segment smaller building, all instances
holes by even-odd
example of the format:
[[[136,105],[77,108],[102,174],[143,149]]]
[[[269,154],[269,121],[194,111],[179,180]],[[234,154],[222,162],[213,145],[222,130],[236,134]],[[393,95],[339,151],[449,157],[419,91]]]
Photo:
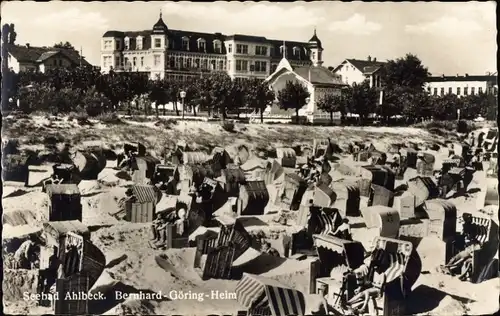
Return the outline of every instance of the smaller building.
[[[276,94],[286,86],[287,82],[298,82],[308,89],[310,96],[308,102],[299,112],[299,116],[307,116],[309,121],[313,121],[323,117],[330,118],[329,114],[319,110],[316,103],[326,94],[335,94],[340,95],[342,87],[347,86],[341,82],[339,78],[333,75],[327,68],[322,66],[322,62],[318,60],[309,66],[293,67],[285,57],[280,62],[275,72],[270,75],[265,81]]]
[[[370,87],[382,87],[381,76],[380,71],[386,63],[379,61],[375,58],[369,57],[365,60],[355,59],[346,59],[339,65],[332,70],[332,73],[340,78],[343,83],[350,85],[356,84],[360,84],[366,80],[369,80],[370,84]]]
[[[19,45],[10,45],[7,47],[8,55],[8,68],[15,72],[37,71],[44,72],[51,69],[60,68],[68,68],[80,66],[91,66],[79,52],[73,49],[68,49],[49,47],[37,47],[26,44],[25,46]]]
[[[444,76],[446,75],[429,77],[425,84],[425,88],[429,94],[436,96],[442,96],[446,94],[453,94],[460,97],[485,93],[497,95],[498,91],[498,77],[495,75],[472,75],[466,74],[463,76]]]

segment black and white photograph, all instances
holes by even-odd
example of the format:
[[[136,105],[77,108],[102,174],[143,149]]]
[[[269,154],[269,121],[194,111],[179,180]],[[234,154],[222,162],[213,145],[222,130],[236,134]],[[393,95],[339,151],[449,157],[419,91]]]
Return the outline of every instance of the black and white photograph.
[[[243,316],[334,315],[363,316],[448,315],[488,315],[500,312],[498,149],[497,2],[360,2],[322,1],[300,2],[168,2],[2,1],[1,6],[2,215],[3,312],[10,315],[226,315]]]

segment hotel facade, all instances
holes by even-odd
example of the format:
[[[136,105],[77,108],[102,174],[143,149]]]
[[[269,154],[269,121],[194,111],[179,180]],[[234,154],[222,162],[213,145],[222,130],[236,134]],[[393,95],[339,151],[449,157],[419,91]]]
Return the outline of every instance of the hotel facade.
[[[264,37],[235,34],[231,35],[224,35],[220,33],[202,33],[169,29],[163,20],[160,12],[160,18],[151,30],[139,31],[107,31],[101,38],[101,70],[106,73],[111,70],[119,72],[138,72],[147,73],[150,78],[171,78],[182,81],[188,78],[211,72],[225,72],[232,78],[254,78],[265,79],[275,72],[282,58],[286,58],[292,67],[315,66],[321,66],[323,49],[315,31],[311,39],[307,42],[299,42],[268,39]]]

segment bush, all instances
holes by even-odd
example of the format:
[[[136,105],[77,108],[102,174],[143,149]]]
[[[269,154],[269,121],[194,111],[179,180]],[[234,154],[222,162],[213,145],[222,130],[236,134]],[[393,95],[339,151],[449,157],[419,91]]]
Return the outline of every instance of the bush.
[[[166,128],[168,128],[172,126],[172,125],[176,125],[178,122],[177,120],[173,119],[159,119],[154,125],[158,127],[162,126]]]
[[[466,134],[470,132],[472,129],[470,125],[465,121],[463,120],[461,120],[457,122],[456,129],[458,133],[462,133]]]
[[[97,116],[97,119],[103,123],[112,124],[122,124],[124,123],[118,116],[115,112],[106,112],[108,113],[104,113]]]
[[[235,126],[235,125],[233,121],[224,121],[220,123],[220,124],[223,129],[224,130],[228,132],[234,132]]]
[[[68,120],[73,121],[71,120],[75,120],[77,121],[79,125],[88,125],[92,124],[90,123],[88,114],[83,112],[73,112],[68,115]]]

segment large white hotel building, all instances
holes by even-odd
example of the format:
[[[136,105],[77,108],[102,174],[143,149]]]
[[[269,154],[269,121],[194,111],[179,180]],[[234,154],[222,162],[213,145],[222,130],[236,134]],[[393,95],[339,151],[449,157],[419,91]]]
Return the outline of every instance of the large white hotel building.
[[[102,36],[101,47],[101,71],[129,71],[146,73],[153,79],[158,77],[162,78],[167,77],[183,80],[190,76],[198,76],[203,73],[214,71],[225,71],[233,78],[256,78],[265,79],[275,71],[281,59],[285,57],[292,66],[321,66],[323,48],[316,32],[308,42],[300,42],[277,40],[271,40],[264,37],[243,35],[224,35],[220,33],[205,33],[175,30],[169,29],[163,20],[160,12],[160,18],[151,30],[139,31],[108,31]]]

